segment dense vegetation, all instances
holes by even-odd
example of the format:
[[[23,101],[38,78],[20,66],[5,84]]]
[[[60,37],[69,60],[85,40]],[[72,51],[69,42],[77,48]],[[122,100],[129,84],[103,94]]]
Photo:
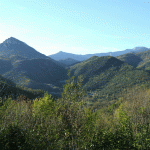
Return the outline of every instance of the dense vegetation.
[[[147,69],[144,67],[147,63],[148,64],[150,56],[150,50],[147,50],[147,51],[136,53],[130,53],[122,55],[121,55],[117,57],[116,58],[128,63],[129,64],[135,67],[143,69],[145,68],[147,70],[150,70],[148,69]],[[147,65],[146,67],[148,67]]]
[[[112,105],[103,108],[96,111],[86,105],[86,91],[82,87],[83,76],[79,76],[76,81],[74,76],[72,77],[68,74],[70,78],[67,80],[60,98],[53,102],[52,96],[47,93],[41,98],[26,102],[21,97],[16,101],[9,98],[5,100],[4,105],[0,107],[0,146],[4,149],[52,149],[100,149],[133,149],[137,150],[144,149],[150,149],[149,120],[150,103],[149,99],[150,93],[150,89],[146,89],[139,86],[135,89],[129,90],[118,98],[118,101]]]
[[[66,67],[69,66],[74,65],[81,62],[81,61],[76,60],[71,58],[66,58],[68,59],[61,59],[57,60],[61,63],[62,63],[66,65]]]
[[[0,75],[0,100],[0,148],[5,149],[64,149],[119,149],[150,149],[149,120],[150,103],[149,99],[150,95],[150,82],[149,59],[150,51],[146,51],[141,53],[130,53],[118,57],[104,56],[102,57],[94,56],[82,62],[67,68],[65,65],[60,65],[60,61],[55,61],[45,56],[41,55],[25,44],[20,42],[13,38],[10,38],[0,45],[0,50],[2,55],[0,59]],[[23,46],[25,47],[34,52],[34,55],[25,54]],[[22,52],[19,47],[20,43],[22,46]],[[67,77],[67,70],[70,72]]]
[[[0,44],[0,74],[4,77],[11,80],[12,81],[18,86],[35,89],[41,89],[46,92],[46,91],[50,94],[60,96],[60,91],[62,91],[63,86],[61,81],[66,79],[67,77],[67,70],[65,69],[65,65],[48,57],[43,54],[40,53],[33,48],[29,46],[23,42],[12,37],[10,37]]]
[[[101,57],[94,56],[78,64],[70,67],[71,76],[75,75],[75,78],[82,74],[84,78],[83,83],[83,88],[87,91],[91,93],[94,93],[92,97],[86,97],[89,101],[90,105],[96,105],[93,107],[97,108],[98,107],[102,107],[108,105],[117,101],[120,94],[126,92],[127,87],[128,88],[134,88],[135,85],[139,85],[143,84],[147,87],[150,87],[150,73],[144,70],[136,68],[123,62],[123,61],[117,59],[117,58],[109,56],[105,56]]]
[[[23,42],[22,42],[12,37],[0,44],[0,74],[4,77],[14,82],[17,86],[21,86],[22,88],[39,89],[46,91],[53,96],[60,97],[63,89],[64,81],[68,79],[67,76],[67,70],[70,69],[71,76],[75,75],[76,80],[79,75],[83,74],[84,79],[83,84],[83,88],[92,94],[92,92],[96,94],[92,97],[94,98],[86,97],[90,99],[90,103],[102,101],[107,103],[113,98],[114,99],[128,87],[133,87],[137,80],[139,84],[143,83],[148,82],[149,78],[148,69],[149,71],[149,63],[148,58],[150,51],[144,51],[148,48],[141,47],[143,48],[134,49],[134,53],[125,54],[118,57],[105,56],[99,57],[93,54],[85,55],[83,56],[93,56],[83,62],[79,63],[77,61],[70,58],[60,61],[56,61],[38,52],[34,49]],[[148,70],[146,71],[136,71],[132,69],[130,65],[136,67],[140,70]],[[63,64],[73,63],[74,62],[79,64],[71,66],[67,66]],[[129,52],[131,49],[129,50],[121,51],[120,54]],[[139,76],[138,74],[135,80],[134,78],[134,74],[137,73],[141,75]],[[136,53],[138,51],[142,51],[142,53]],[[63,52],[59,53],[62,57]],[[74,56],[71,53],[70,56]],[[123,76],[122,73],[122,68],[123,70]],[[113,53],[118,53],[117,51]]]
[[[63,86],[63,82],[59,82],[67,78],[67,70],[54,62],[48,59],[26,59],[20,56],[11,56],[11,57],[6,59],[2,58],[0,60],[1,65],[0,66],[0,74],[4,77],[12,81],[17,85],[22,87],[24,88],[25,87],[35,89],[42,89],[43,91],[47,91],[50,93],[56,93],[52,95],[59,95],[60,97],[60,90],[62,91]]]
[[[128,54],[121,55],[115,58],[121,59],[119,60],[126,62],[130,65],[136,67],[137,67],[140,62],[143,61],[141,57],[136,55],[135,53],[126,53]]]
[[[24,95],[25,99],[29,99],[31,100],[36,98],[37,97],[42,97],[44,95],[44,91],[43,91],[39,89],[40,90],[36,90],[29,88],[23,87],[25,88],[18,86],[14,83],[8,79],[6,79],[0,75],[0,105],[2,105],[6,98],[7,99],[8,97],[12,97],[14,99],[18,99],[16,98],[22,95]]]
[[[150,71],[150,59],[146,59],[144,62],[140,63],[139,64],[137,68],[144,70],[146,70]]]

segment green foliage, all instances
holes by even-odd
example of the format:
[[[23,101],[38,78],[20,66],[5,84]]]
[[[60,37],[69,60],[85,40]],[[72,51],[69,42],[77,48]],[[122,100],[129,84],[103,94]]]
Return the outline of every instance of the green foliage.
[[[28,150],[32,149],[32,145],[30,143],[29,145],[28,136],[24,130],[19,127],[15,125],[8,125],[6,128],[0,131],[0,144],[1,150],[9,149],[10,150],[10,149],[13,150]]]
[[[5,98],[4,103],[0,108],[0,123],[2,120],[3,115],[4,117],[5,112],[13,102],[12,99],[13,98],[9,98],[6,100]]]
[[[94,137],[96,132],[94,127],[95,125],[95,120],[96,122],[95,116],[92,112],[92,109],[88,108],[84,108],[84,112],[82,117],[82,121],[84,124],[82,128],[80,139],[82,142],[82,148],[83,148],[85,147],[90,149],[91,148],[91,144],[94,139]]]
[[[108,107],[108,111],[112,113],[114,112],[114,110],[118,108],[123,101],[123,97],[121,97],[117,100],[119,101],[117,101],[113,104],[109,106]]]
[[[77,78],[68,73],[69,78],[63,87],[63,91],[60,98],[54,101],[51,94],[45,93],[43,97],[34,99],[31,107],[24,103],[15,102],[10,98],[4,101],[4,105],[0,107],[0,147],[5,147],[8,149],[12,148],[17,149],[92,149],[96,150],[99,149],[150,149],[150,145],[149,124],[142,123],[135,126],[130,109],[129,110],[130,103],[125,101],[123,96],[117,98],[116,93],[119,88],[124,88],[128,85],[129,87],[136,83],[144,82],[149,79],[148,74],[139,70],[134,70],[133,67],[126,64],[119,66],[109,66],[113,64],[110,62],[115,60],[110,57],[103,57],[104,61],[103,65],[107,68],[100,68],[103,70],[102,74],[98,69],[100,65],[96,65],[95,76],[89,78],[89,87],[92,85],[96,87],[92,82],[96,82],[100,87],[102,84],[102,79],[105,83],[101,90],[94,95],[95,99],[99,98],[102,94],[107,98],[112,98],[110,103],[105,98],[105,105],[111,105],[109,106],[94,112],[92,108],[88,107],[86,104],[89,99],[85,99],[87,96],[87,92],[83,87],[82,81],[86,81],[84,77],[86,69],[80,70],[83,73]],[[146,105],[142,105],[135,110],[136,115],[141,115],[145,120],[144,116],[148,111],[149,107]],[[93,57],[88,60],[90,63],[100,61],[98,57]],[[103,100],[99,99],[99,103],[94,104],[102,106]],[[32,89],[23,88],[25,89],[33,92]],[[11,123],[15,125],[10,126]],[[145,84],[142,85],[146,88]],[[112,100],[116,97],[116,100]],[[135,132],[136,128],[138,132]],[[140,79],[143,74],[144,76]],[[2,81],[1,84],[3,86]]]
[[[76,82],[75,80],[75,76],[73,76],[70,78],[70,73],[69,71],[68,75],[70,79],[69,79],[67,80],[65,85],[63,87],[63,92],[61,94],[63,101],[66,102],[66,101],[71,103],[75,103],[76,102],[81,103],[82,98],[86,95],[86,91],[82,88],[83,75],[80,75],[77,80]]]
[[[118,59],[125,62],[134,67],[137,67],[138,65],[142,60],[141,58],[134,53],[128,53],[121,55],[115,58],[119,58]]]
[[[145,59],[150,58],[150,51],[149,50],[135,54],[138,56],[143,60],[147,60]]]
[[[148,125],[140,125],[139,123],[138,128],[139,134],[138,132],[135,136],[135,139],[134,146],[138,148],[139,149],[150,149],[150,140],[149,127],[149,123],[146,124]]]
[[[93,149],[129,149],[135,149],[134,144],[133,132],[132,127],[130,120],[130,118],[127,113],[122,108],[122,106],[121,105],[117,111],[118,113],[118,119],[119,125],[116,125],[115,130],[113,131],[107,130],[109,129],[104,130],[102,129],[98,130],[98,131],[95,135],[93,143]],[[112,124],[113,126],[113,123]]]
[[[59,62],[65,64],[67,66],[73,65],[80,62],[80,61],[70,58],[65,58],[67,59],[62,59],[58,60]]]
[[[10,98],[6,99],[6,96],[3,104],[4,105],[2,105],[0,110],[2,110],[2,111],[6,110],[9,105],[11,104],[12,98]]]
[[[11,97],[14,99],[17,99],[17,96],[21,95],[25,95],[27,98],[31,99],[35,98],[39,96],[42,96],[44,92],[41,90],[34,90],[30,88],[25,87],[21,87],[15,84],[9,80],[6,79],[1,76],[0,77],[0,98],[1,96],[3,100],[6,95],[6,98]]]
[[[99,71],[101,67],[101,72],[103,72],[103,70],[106,70],[109,64],[106,62],[111,58],[110,56],[100,57],[101,58],[97,57],[94,56],[82,62],[81,63],[74,66],[71,66],[70,69],[71,75],[75,74],[73,75],[78,76],[82,74],[84,77],[89,76],[93,76],[91,75],[95,74],[99,73]]]
[[[52,96],[47,93],[45,93],[43,98],[39,99],[40,100],[36,99],[34,100],[32,105],[33,109],[33,116],[42,116],[49,117],[54,115],[55,111],[54,109],[55,105],[52,98],[50,97]]]
[[[7,81],[8,84],[14,86],[13,87],[9,87],[9,91],[12,91],[13,89],[16,85],[15,84],[19,85],[21,87],[26,87],[34,89],[41,89],[46,92],[46,91],[51,92],[55,92],[60,94],[60,92],[63,83],[60,82],[60,79],[63,80],[67,79],[67,71],[61,64],[49,59],[28,59],[20,56],[16,56],[14,55],[6,60],[4,59],[0,59],[0,61],[2,65],[5,64],[4,66],[0,66],[0,74],[4,75],[3,76],[2,78],[0,75],[0,81],[3,80]],[[11,84],[13,83],[8,80],[10,80],[14,82],[13,85]],[[16,90],[15,89],[12,93],[14,94]],[[4,77],[6,78],[8,79],[4,79]],[[5,89],[5,93],[7,92]],[[20,92],[20,91],[21,90],[17,91]],[[0,95],[1,97],[1,92]]]
[[[137,68],[145,70],[150,70],[150,66],[149,63],[150,65],[150,60],[149,59],[145,59],[147,60],[142,61],[138,66]]]
[[[59,115],[60,115],[62,119],[64,131],[63,129],[62,134],[64,134],[66,143],[64,143],[65,147],[68,147],[69,149],[69,142],[72,146],[73,147],[80,147],[84,148],[89,145],[89,141],[92,141],[93,135],[94,133],[92,128],[93,128],[92,110],[86,108],[85,103],[83,99],[86,94],[86,92],[87,91],[83,90],[82,85],[83,77],[81,74],[76,81],[74,76],[70,78],[66,81],[66,84],[63,89],[62,96],[59,102],[61,106],[60,107],[58,110],[59,110]],[[69,78],[70,76],[70,71],[68,74]]]
[[[83,81],[83,89],[88,91],[92,91],[94,93],[98,93],[95,100],[94,95],[90,100],[92,101],[96,103],[96,102],[101,101],[100,106],[102,102],[106,106],[107,102],[114,100],[117,100],[118,97],[122,95],[119,94],[126,92],[124,90],[127,88],[132,88],[138,85],[145,84],[150,87],[150,78],[149,73],[143,70],[135,69],[134,67],[115,58],[110,56],[106,56],[102,57],[92,57],[76,65],[70,67],[69,72],[70,70],[71,76],[75,76],[75,80],[79,75],[83,75],[84,80]]]

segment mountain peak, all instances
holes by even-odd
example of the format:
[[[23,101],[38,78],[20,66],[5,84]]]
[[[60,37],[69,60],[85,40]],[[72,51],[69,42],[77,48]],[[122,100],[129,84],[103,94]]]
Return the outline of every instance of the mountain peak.
[[[57,53],[61,54],[65,54],[67,52],[60,51]]]
[[[17,40],[17,39],[13,37],[11,37],[7,39],[11,40]]]
[[[29,59],[37,59],[35,58],[49,59],[49,57],[45,56],[45,55],[38,52],[36,50],[25,43],[13,37],[11,37],[7,39],[2,43],[0,45],[0,56],[5,56],[3,57],[8,58],[13,55],[17,56],[21,56]]]
[[[144,49],[148,49],[146,47],[142,46],[137,46],[139,47],[134,47],[133,50],[137,50]]]
[[[20,42],[25,44],[26,43],[22,42],[19,40],[13,37],[11,37],[7,39],[2,43],[13,44],[20,44]]]

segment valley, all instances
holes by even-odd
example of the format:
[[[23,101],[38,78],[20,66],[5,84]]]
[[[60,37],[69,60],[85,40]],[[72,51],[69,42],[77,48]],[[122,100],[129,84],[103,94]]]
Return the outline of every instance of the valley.
[[[25,136],[27,141],[26,147],[30,149],[41,148],[48,148],[52,147],[54,149],[59,146],[60,149],[67,148],[70,144],[72,148],[75,142],[81,150],[83,144],[90,149],[92,144],[92,149],[107,148],[107,142],[111,149],[116,148],[121,149],[125,147],[133,149],[137,149],[140,147],[146,148],[140,142],[142,139],[147,144],[146,138],[148,138],[150,101],[149,102],[150,92],[150,69],[149,65],[150,49],[144,48],[138,49],[133,51],[129,50],[124,51],[122,55],[116,56],[117,57],[108,55],[104,56],[96,56],[96,54],[84,60],[79,60],[72,58],[66,58],[55,60],[54,59],[39,53],[28,45],[12,37],[0,44],[0,118],[1,124],[0,129],[1,133],[0,140],[2,145],[6,144],[3,138],[8,131],[11,136],[17,127],[18,133],[24,135],[19,139],[14,136],[13,139],[24,140]],[[33,141],[34,137],[38,141],[37,143]],[[104,139],[104,143],[100,142],[102,137]],[[139,147],[134,144],[139,142]],[[133,143],[130,146],[129,141]],[[23,126],[24,130],[19,127]],[[115,51],[113,55],[117,55]],[[142,130],[138,130],[140,126]],[[41,138],[43,142],[39,142]],[[137,136],[141,134],[144,136]]]
[[[150,49],[143,47],[137,47],[133,49],[128,49],[124,51],[116,52],[112,53],[109,57],[107,52],[105,55],[107,56],[100,56],[104,54],[83,55],[85,57],[92,56],[89,58],[81,61],[70,58],[65,59],[66,56],[67,57],[75,57],[76,55],[71,54],[62,52],[55,57],[50,58],[38,52],[34,49],[23,42],[12,37],[0,44],[0,64],[1,62],[0,70],[0,74],[5,78],[10,80],[20,87],[25,88],[41,90],[50,94],[54,97],[61,97],[61,93],[66,80],[68,80],[68,75],[67,77],[68,70],[71,74],[71,76],[75,76],[75,80],[79,75],[83,75],[83,89],[90,93],[98,93],[90,98],[88,94],[87,97],[93,104],[96,103],[102,106],[100,103],[102,103],[105,105],[110,101],[112,101],[112,96],[114,102],[117,101],[118,96],[127,88],[131,88],[144,82],[148,87],[150,79],[148,68]],[[51,59],[60,57],[65,58],[57,60]],[[77,58],[81,58],[78,55]],[[117,55],[120,56],[113,57]],[[122,55],[118,55],[122,53]]]

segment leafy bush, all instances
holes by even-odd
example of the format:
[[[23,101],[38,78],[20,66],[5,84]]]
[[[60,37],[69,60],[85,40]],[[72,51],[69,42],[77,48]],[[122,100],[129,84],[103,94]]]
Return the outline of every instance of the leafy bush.
[[[27,141],[28,136],[27,136],[26,132],[16,125],[10,125],[8,126],[1,131],[0,132],[0,148],[1,146],[2,150],[4,149],[7,150],[5,149],[14,150],[28,150],[32,149],[32,147]]]
[[[32,105],[33,111],[33,115],[34,117],[37,116],[49,117],[55,114],[54,112],[55,112],[54,110],[55,106],[53,105],[55,105],[51,97],[52,96],[47,93],[45,93],[43,98],[38,100],[39,99],[36,99],[34,100]]]

